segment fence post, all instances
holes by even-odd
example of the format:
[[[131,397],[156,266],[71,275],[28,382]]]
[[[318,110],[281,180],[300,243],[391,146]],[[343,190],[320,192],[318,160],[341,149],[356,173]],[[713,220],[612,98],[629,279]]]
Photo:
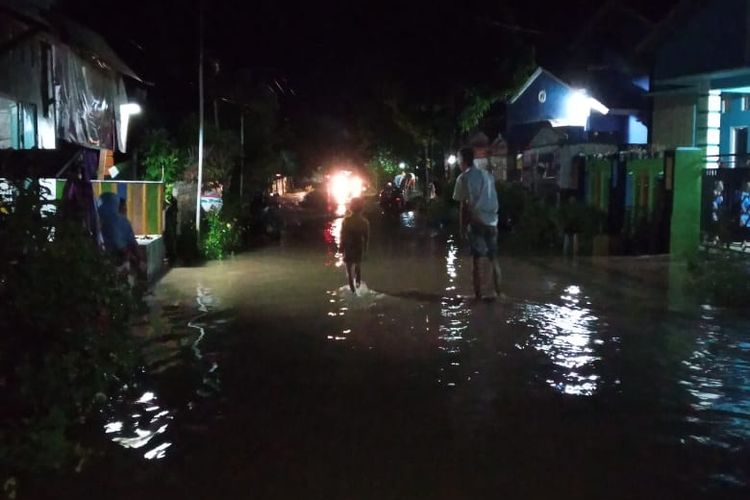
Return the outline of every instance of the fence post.
[[[700,243],[701,203],[701,187],[702,171],[705,163],[703,150],[695,148],[678,148],[675,153],[675,159],[673,176],[673,204],[670,241],[670,251],[673,256],[680,259],[688,258],[696,254]]]

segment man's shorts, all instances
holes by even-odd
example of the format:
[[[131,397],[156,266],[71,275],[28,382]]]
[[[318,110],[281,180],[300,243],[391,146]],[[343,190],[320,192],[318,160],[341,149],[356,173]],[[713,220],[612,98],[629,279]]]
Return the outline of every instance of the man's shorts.
[[[484,257],[493,258],[497,256],[498,248],[498,231],[496,226],[492,226],[480,224],[472,223],[469,227],[468,235],[472,254],[475,257]]]

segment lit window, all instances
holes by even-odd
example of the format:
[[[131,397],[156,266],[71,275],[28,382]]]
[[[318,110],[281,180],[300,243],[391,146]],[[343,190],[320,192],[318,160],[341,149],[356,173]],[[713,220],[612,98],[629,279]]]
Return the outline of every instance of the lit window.
[[[750,110],[750,96],[744,95],[741,99],[741,109],[742,111],[746,111]]]
[[[37,120],[36,113],[36,108],[33,104],[19,103],[6,99],[0,97],[0,149],[31,149],[36,147],[36,124]]]

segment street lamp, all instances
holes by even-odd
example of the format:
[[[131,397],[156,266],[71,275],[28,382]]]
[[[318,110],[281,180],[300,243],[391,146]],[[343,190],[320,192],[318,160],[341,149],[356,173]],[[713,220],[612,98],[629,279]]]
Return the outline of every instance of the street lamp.
[[[400,162],[399,164],[399,168],[403,170],[407,167],[406,166],[405,162]]]
[[[457,158],[456,155],[452,154],[448,157],[448,163],[450,166],[454,166],[457,162]]]

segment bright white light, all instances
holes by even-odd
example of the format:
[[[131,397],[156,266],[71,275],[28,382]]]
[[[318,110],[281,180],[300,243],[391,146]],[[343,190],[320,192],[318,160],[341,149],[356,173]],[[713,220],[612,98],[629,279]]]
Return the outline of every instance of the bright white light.
[[[120,106],[121,113],[125,115],[136,115],[141,114],[142,110],[141,106],[137,103],[127,103]]]
[[[590,99],[584,90],[577,90],[569,94],[566,105],[567,124],[571,126],[578,126],[585,127],[587,124],[591,109],[590,104]]]
[[[456,164],[457,160],[457,159],[456,155],[452,154],[451,154],[448,159],[448,164],[451,165],[451,166]]]
[[[365,188],[363,179],[354,175],[348,171],[342,171],[333,175],[329,181],[329,193],[333,200],[339,207],[343,207],[353,198],[361,196]]]
[[[607,107],[597,100],[593,98],[589,98],[589,100],[590,108],[597,112],[602,114],[605,115],[609,113],[609,108]]]
[[[342,205],[346,203],[349,195],[349,185],[346,173],[340,172],[332,177],[330,183],[330,190],[331,194],[338,205]]]
[[[402,169],[402,170],[406,168],[406,164],[404,162],[400,162],[399,164],[399,168]]]
[[[552,120],[552,124],[556,127],[563,126],[573,126],[586,127],[592,110],[605,115],[609,113],[609,108],[597,100],[589,96],[586,90],[580,89],[571,92],[567,98],[566,107],[566,116],[560,119]]]
[[[356,197],[360,197],[363,191],[363,180],[358,177],[353,177],[350,181],[350,194],[352,198]]]
[[[721,115],[720,113],[710,112],[712,113],[708,113],[708,127],[711,128],[715,128],[717,129],[721,127]]]
[[[119,169],[115,166],[113,166],[108,169],[109,176],[114,179],[115,178],[116,178],[119,173]]]

